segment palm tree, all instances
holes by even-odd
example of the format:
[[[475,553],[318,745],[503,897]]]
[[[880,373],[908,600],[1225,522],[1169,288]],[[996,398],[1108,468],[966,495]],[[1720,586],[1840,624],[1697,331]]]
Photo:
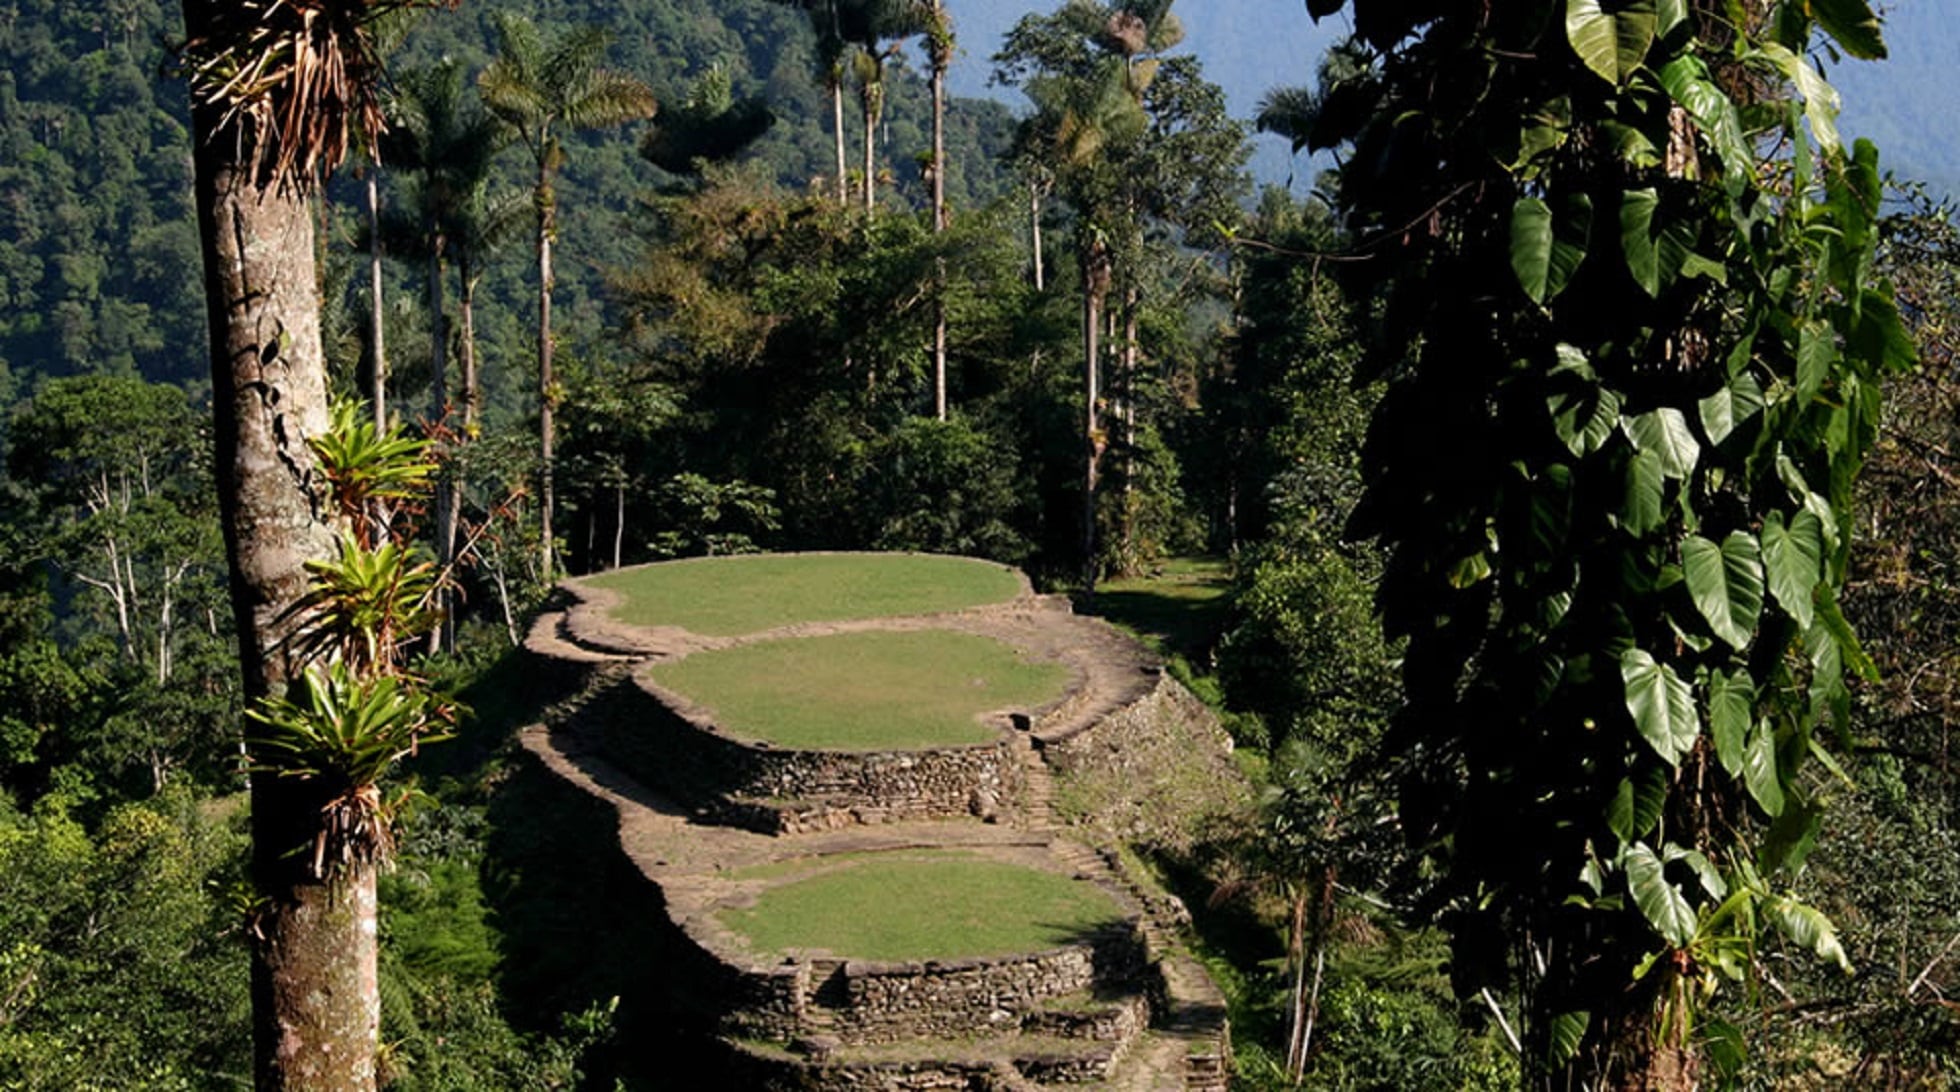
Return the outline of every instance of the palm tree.
[[[1106,58],[1073,75],[1055,74],[1029,81],[1028,90],[1037,112],[1024,126],[1020,143],[1051,165],[1057,182],[1077,206],[1076,251],[1083,287],[1082,335],[1085,385],[1084,416],[1083,587],[1092,592],[1096,576],[1096,495],[1105,436],[1100,419],[1101,334],[1117,259],[1113,245],[1121,231],[1120,211],[1110,197],[1116,189],[1108,175],[1108,148],[1139,137],[1147,126],[1139,83],[1121,58]]]
[[[405,7],[407,0],[186,0],[184,57],[191,82],[194,181],[212,350],[216,472],[245,692],[256,703],[284,694],[300,673],[303,655],[292,640],[309,583],[307,564],[334,556],[337,520],[316,502],[321,463],[312,442],[330,427],[310,203],[322,175],[383,127],[374,22]],[[372,1092],[378,1034],[375,832],[343,832],[352,856],[318,868],[308,850],[327,834],[329,818],[363,788],[328,776],[277,776],[281,757],[251,742],[252,882],[258,901],[251,934],[256,1087],[267,1091]]]
[[[931,92],[933,113],[932,190],[933,227],[936,235],[944,235],[948,226],[945,186],[947,164],[945,148],[946,78],[954,52],[952,24],[941,0],[929,0],[924,29],[931,75]],[[945,263],[942,257],[936,267],[935,329],[933,353],[936,418],[943,421],[948,417],[946,281]]]
[[[553,537],[554,487],[553,483],[554,413],[559,394],[553,372],[551,301],[553,286],[552,247],[558,229],[554,177],[566,157],[561,137],[565,131],[614,125],[654,115],[655,96],[641,80],[599,66],[609,36],[594,27],[573,28],[548,41],[528,19],[498,13],[499,54],[479,77],[484,102],[531,154],[536,170],[533,198],[536,220],[536,251],[539,270],[538,335],[540,438],[541,575],[548,580],[555,571]]]
[[[460,65],[446,60],[432,67],[402,73],[394,80],[398,90],[391,104],[392,128],[381,147],[385,160],[413,174],[412,208],[393,233],[413,238],[425,261],[431,333],[431,423],[439,426],[451,416],[448,368],[449,327],[445,302],[446,260],[454,254],[460,265],[473,262],[470,234],[480,226],[470,221],[484,203],[494,158],[502,146],[505,128],[470,98]],[[439,567],[446,573],[454,564],[461,495],[459,485],[445,478],[436,484],[436,543]],[[460,340],[467,356],[464,405],[466,418],[471,417],[476,385],[472,328]],[[434,634],[439,647],[453,644],[454,626],[447,621]],[[474,292],[470,274],[465,270],[463,280],[466,298]],[[449,614],[446,590],[439,589],[441,613]]]
[[[835,162],[834,187],[839,204],[848,202],[848,168],[843,106],[843,86],[849,45],[843,37],[839,5],[853,0],[773,0],[778,4],[804,11],[815,33],[818,64],[831,105]]]

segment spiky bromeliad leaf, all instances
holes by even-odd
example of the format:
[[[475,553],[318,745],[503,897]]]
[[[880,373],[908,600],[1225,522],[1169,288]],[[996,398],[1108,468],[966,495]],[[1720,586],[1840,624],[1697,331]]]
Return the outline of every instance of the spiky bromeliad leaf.
[[[1658,662],[1649,653],[1636,648],[1628,651],[1621,659],[1626,705],[1640,734],[1664,760],[1675,765],[1693,748],[1701,730],[1691,688],[1666,665]]]
[[[1759,549],[1755,537],[1740,531],[1731,533],[1720,545],[1698,536],[1690,536],[1680,544],[1686,583],[1697,609],[1717,636],[1739,651],[1749,644],[1761,614],[1764,583]]]

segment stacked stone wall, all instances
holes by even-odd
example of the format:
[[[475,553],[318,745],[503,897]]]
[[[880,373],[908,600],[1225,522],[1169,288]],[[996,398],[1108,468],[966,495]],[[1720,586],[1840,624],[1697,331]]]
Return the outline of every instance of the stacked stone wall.
[[[1021,798],[1024,777],[1011,737],[969,746],[898,751],[846,752],[788,750],[736,739],[677,711],[674,699],[641,679],[633,685],[640,693],[607,703],[603,716],[604,750],[636,778],[720,811],[725,820],[770,833],[792,833],[857,821],[989,815]]]

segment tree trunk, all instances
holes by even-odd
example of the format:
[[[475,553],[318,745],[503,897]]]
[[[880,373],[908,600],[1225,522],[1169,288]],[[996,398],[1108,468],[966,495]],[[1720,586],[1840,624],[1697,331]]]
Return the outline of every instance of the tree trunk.
[[[836,170],[835,188],[840,206],[846,204],[849,198],[848,181],[848,160],[843,101],[843,82],[840,75],[833,73],[829,82],[832,104]]]
[[[625,499],[626,490],[625,483],[622,481],[616,485],[616,497],[615,530],[612,547],[612,569],[618,569],[622,565],[624,530],[626,510]]]
[[[930,41],[931,59],[931,88],[933,115],[932,188],[933,220],[935,236],[943,236],[948,226],[945,187],[947,161],[945,144],[946,78],[950,58],[948,46],[936,37]],[[948,416],[947,371],[947,345],[948,337],[946,299],[947,281],[945,260],[941,258],[936,262],[935,307],[935,324],[933,354],[936,419],[944,422]],[[933,9],[936,17],[941,13],[941,0],[934,0]]]
[[[1098,571],[1096,556],[1096,498],[1102,442],[1098,411],[1100,338],[1105,299],[1110,279],[1107,249],[1100,241],[1091,241],[1083,258],[1085,389],[1085,471],[1083,501],[1083,559],[1082,584],[1084,597],[1093,597]]]
[[[1041,222],[1042,214],[1041,192],[1039,183],[1031,179],[1029,183],[1030,201],[1030,218],[1034,284],[1037,292],[1045,291],[1045,271]]]
[[[474,298],[477,287],[478,276],[471,256],[466,248],[459,256],[459,360],[461,375],[462,433],[465,440],[474,440],[480,410],[481,397],[474,338]]]
[[[431,230],[427,276],[432,335],[431,354],[432,371],[430,423],[437,436],[443,435],[449,410],[447,378],[447,326],[444,259],[448,240],[439,230]],[[453,559],[455,532],[450,494],[455,490],[449,474],[443,473],[437,477],[432,500],[436,518],[435,541],[440,572],[448,573]],[[430,641],[433,650],[439,652],[452,649],[449,629],[445,623],[431,632]],[[451,607],[451,591],[445,581],[437,586],[435,607],[445,619]]]
[[[1125,568],[1134,566],[1137,562],[1133,508],[1135,503],[1134,485],[1136,440],[1136,378],[1139,361],[1140,292],[1133,284],[1125,288],[1122,306],[1122,346],[1119,371],[1121,390],[1120,416],[1123,428],[1121,459],[1121,502],[1119,506],[1121,552]]]
[[[555,195],[546,158],[539,160],[536,196],[538,225],[537,250],[540,277],[538,303],[539,313],[540,468],[540,506],[541,510],[540,579],[549,584],[555,573],[553,534],[554,490],[555,407],[556,398],[551,325],[551,300],[553,285],[552,244],[555,233]]]
[[[374,421],[377,434],[385,433],[387,427],[386,392],[388,373],[384,333],[382,248],[379,216],[378,167],[369,166],[366,180],[366,191],[370,238],[369,268],[370,290],[370,331],[372,366],[372,386],[371,397]]]
[[[247,699],[283,692],[298,668],[285,641],[293,623],[288,611],[308,588],[307,561],[331,557],[336,546],[325,492],[309,439],[327,430],[329,417],[314,257],[314,232],[307,194],[278,186],[270,177],[270,152],[254,167],[250,138],[225,124],[221,106],[193,108],[194,199],[199,219],[212,358],[215,468],[243,677]],[[379,1013],[373,871],[352,870],[331,884],[309,876],[305,851],[318,829],[322,787],[305,779],[251,776],[252,878],[262,901],[255,921],[252,975],[256,1085],[275,1092],[370,1092],[374,1088]],[[220,0],[191,0],[185,7],[186,32],[193,41],[224,28]]]
[[[863,121],[864,125],[862,202],[867,215],[875,209],[875,161],[876,131],[882,110],[880,99],[882,92],[880,85],[873,83],[865,86],[862,90]]]

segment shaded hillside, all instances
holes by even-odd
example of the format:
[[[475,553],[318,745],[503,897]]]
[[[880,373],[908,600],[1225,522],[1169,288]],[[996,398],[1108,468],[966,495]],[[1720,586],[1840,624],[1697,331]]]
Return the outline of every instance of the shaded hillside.
[[[0,407],[28,394],[39,377],[108,371],[198,388],[206,371],[203,303],[198,293],[196,228],[191,208],[185,91],[167,72],[182,23],[175,0],[130,0],[107,11],[49,0],[18,0],[0,16]],[[589,21],[612,31],[608,64],[648,81],[664,103],[678,102],[694,79],[717,65],[732,75],[736,94],[765,96],[780,120],[751,155],[782,184],[799,190],[832,170],[827,101],[814,81],[811,34],[801,15],[761,0],[649,0],[635,4],[477,0],[454,12],[431,12],[420,21],[394,60],[398,68],[453,56],[474,74],[493,50],[492,15],[510,10],[559,25]],[[603,315],[603,270],[633,262],[643,254],[638,197],[670,179],[637,156],[638,131],[631,128],[576,135],[562,188],[564,249],[559,302],[572,342],[591,335]],[[983,204],[1002,189],[997,159],[1012,131],[1011,113],[997,101],[955,102],[949,125],[949,192],[957,207]],[[895,78],[880,143],[893,183],[887,200],[924,205],[919,156],[929,147],[930,108],[922,78],[908,71]],[[521,357],[528,267],[517,247],[490,270],[481,317],[487,357]],[[328,254],[338,260],[329,281],[351,276],[355,187],[343,179],[331,192],[343,220]],[[416,298],[420,264],[409,257],[393,272],[405,303]],[[361,352],[350,330],[330,330],[342,361]],[[502,162],[510,188],[525,184],[520,154],[508,152]],[[396,345],[412,352],[422,321],[409,313]]]

